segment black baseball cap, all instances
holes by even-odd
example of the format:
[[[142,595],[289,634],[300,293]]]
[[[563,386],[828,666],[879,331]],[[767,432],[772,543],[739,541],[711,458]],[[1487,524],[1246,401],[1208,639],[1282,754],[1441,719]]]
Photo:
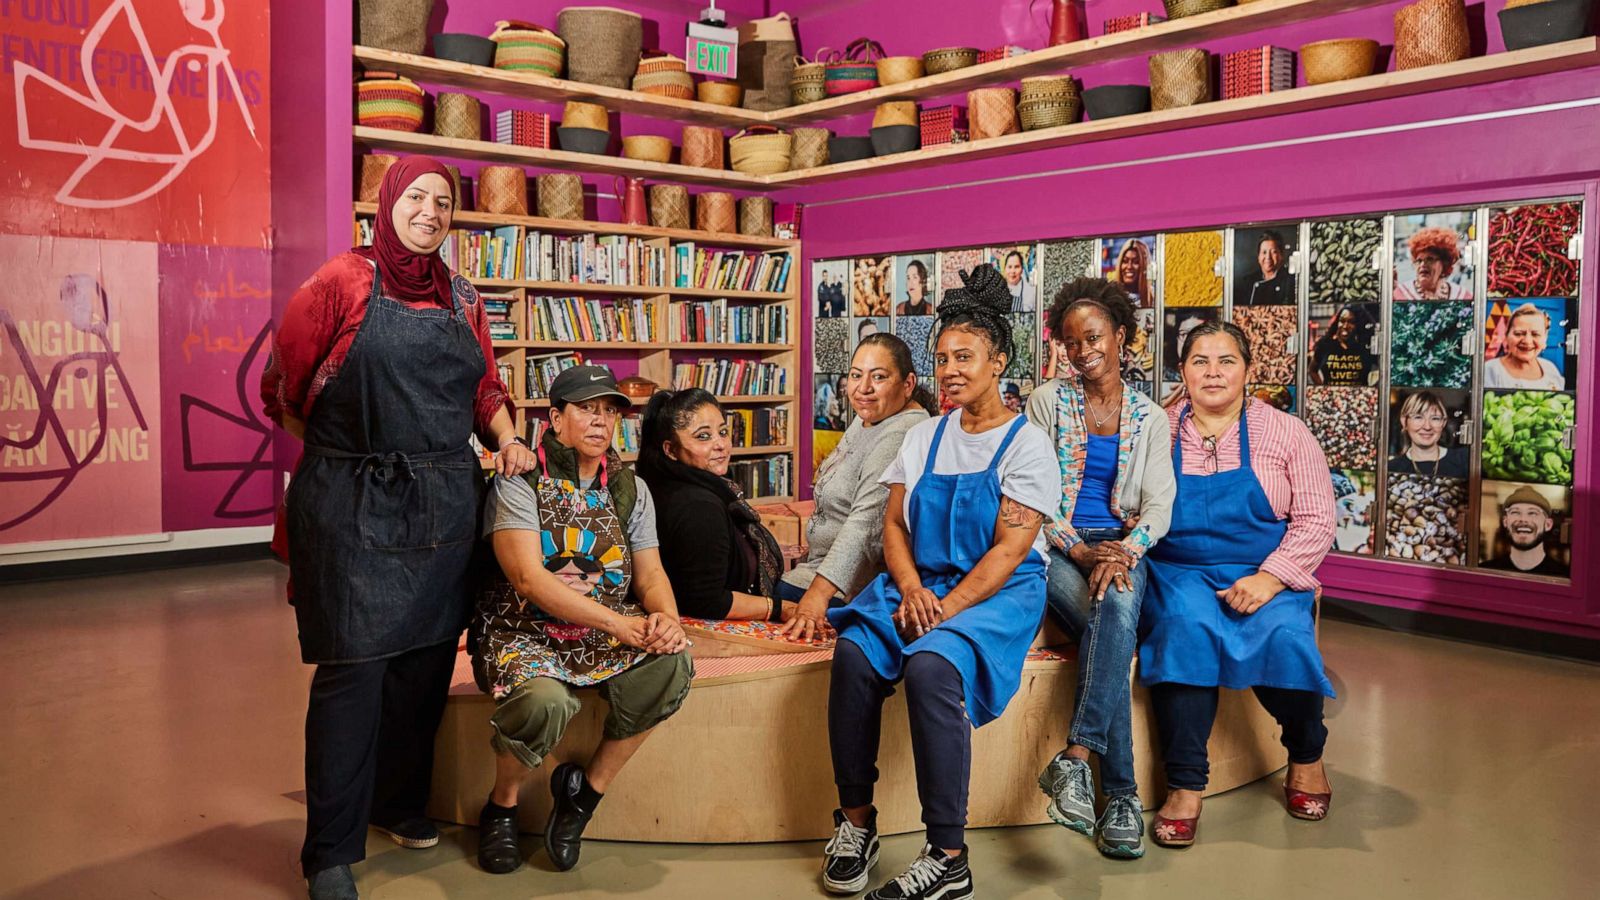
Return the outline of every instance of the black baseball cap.
[[[601,397],[614,397],[624,409],[633,405],[630,398],[619,390],[613,373],[606,366],[580,365],[563,370],[551,383],[549,397],[553,406],[562,406],[568,403],[581,402]]]

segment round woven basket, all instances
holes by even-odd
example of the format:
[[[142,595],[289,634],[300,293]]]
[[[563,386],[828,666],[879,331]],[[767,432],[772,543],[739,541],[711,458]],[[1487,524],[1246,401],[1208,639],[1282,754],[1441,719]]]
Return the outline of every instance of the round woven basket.
[[[637,75],[665,72],[686,72],[686,61],[672,54],[659,51],[649,51],[639,60],[635,73]]]
[[[689,229],[691,225],[689,195],[687,189],[680,185],[653,185],[648,188],[649,221],[651,225],[658,227],[685,230]]]
[[[732,195],[725,192],[708,192],[699,193],[696,197],[696,224],[699,229],[708,232],[732,234],[737,231],[737,218],[736,205]]]
[[[1173,19],[1190,16],[1213,11],[1234,5],[1234,0],[1164,0],[1168,18]]]
[[[834,96],[868,90],[878,85],[877,62],[884,54],[878,43],[867,38],[858,38],[850,43],[845,49],[828,55],[825,64],[825,88],[827,95]]]
[[[477,176],[477,210],[486,213],[510,215],[527,215],[529,210],[526,174],[519,166],[490,165],[480,169]]]
[[[1191,48],[1152,55],[1148,61],[1152,110],[1159,110],[1190,106],[1213,100],[1210,54],[1202,49]]]
[[[481,120],[482,105],[474,96],[454,92],[442,92],[434,98],[433,134],[443,137],[470,140],[482,140]]]
[[[566,43],[568,76],[571,80],[620,88],[628,88],[639,64],[642,44],[642,19],[637,13],[606,7],[570,7],[559,12],[557,32]]]
[[[583,182],[577,174],[547,174],[536,177],[538,215],[547,218],[570,220],[584,220]]]
[[[826,66],[819,62],[808,62],[802,57],[796,56],[790,82],[791,99],[795,105],[819,101],[826,97]]]
[[[1078,87],[1074,79],[1069,76],[1036,76],[1021,79],[1020,101],[1045,100],[1061,99],[1078,96]]]
[[[828,143],[831,134],[826,128],[800,127],[792,130],[793,140],[790,161],[790,170],[794,170],[818,167],[829,164]]]
[[[577,101],[568,101],[564,107],[560,125],[567,127],[585,128],[602,131],[609,131],[609,116],[607,110],[601,105]]]
[[[359,124],[369,127],[411,132],[419,131],[422,127],[424,90],[409,79],[377,73],[367,73],[367,77],[357,83],[357,119]]]
[[[633,77],[632,84],[633,90],[650,94],[688,100],[695,98],[695,89],[692,77],[685,71],[667,71],[641,73]]]
[[[1300,48],[1299,53],[1307,85],[1313,85],[1357,78],[1373,74],[1376,70],[1380,46],[1379,41],[1368,39],[1332,39],[1305,44]]]
[[[1081,99],[1075,95],[1067,97],[1021,101],[1018,105],[1018,113],[1022,130],[1029,131],[1072,124],[1078,121],[1082,110]]]
[[[357,40],[359,45],[413,54],[423,54],[427,34],[427,24],[434,6],[434,0],[360,0],[358,8]]]
[[[387,154],[367,154],[362,157],[361,175],[357,195],[358,202],[375,203],[378,199],[383,179],[389,168],[398,162],[398,156]]]
[[[740,235],[760,237],[771,237],[773,233],[773,202],[770,198],[758,196],[742,197],[737,203],[738,227]]]
[[[924,64],[921,57],[913,56],[892,56],[879,59],[876,63],[878,84],[885,85],[899,83],[924,77]]]
[[[1419,0],[1396,11],[1394,15],[1395,36],[1394,45],[1395,70],[1403,70],[1450,62],[1466,58],[1470,53],[1470,36],[1464,0]]]
[[[697,86],[697,95],[700,102],[724,106],[735,107],[739,106],[743,96],[743,88],[738,84],[733,82],[717,81],[702,81]]]
[[[648,135],[636,135],[622,138],[622,157],[627,158],[662,163],[670,162],[673,145],[668,137]]]
[[[940,48],[924,53],[922,58],[926,74],[937,74],[975,65],[979,54],[978,48],[966,47]]]
[[[720,130],[709,126],[685,126],[682,134],[680,158],[682,165],[719,170],[726,168],[725,138]]]
[[[731,137],[728,142],[730,167],[735,171],[763,176],[788,171],[792,152],[792,135],[768,126],[753,126]]]
[[[968,115],[971,139],[975,141],[1017,132],[1020,126],[1016,104],[1016,92],[1010,88],[980,88],[968,92]]]
[[[561,75],[565,61],[566,43],[552,31],[535,24],[511,20],[501,20],[496,23],[496,29],[490,36],[497,43],[493,61],[496,68],[542,75],[554,78]]]
[[[897,125],[919,125],[919,120],[916,102],[909,101],[891,101],[879,105],[874,112],[872,127],[881,127]]]

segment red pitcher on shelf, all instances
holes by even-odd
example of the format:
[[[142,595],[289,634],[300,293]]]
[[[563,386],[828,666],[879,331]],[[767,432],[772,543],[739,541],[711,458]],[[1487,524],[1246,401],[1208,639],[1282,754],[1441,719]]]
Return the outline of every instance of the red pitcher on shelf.
[[[1075,42],[1086,37],[1080,0],[1053,0],[1052,7],[1049,45],[1053,46]]]
[[[615,193],[622,212],[622,223],[630,225],[648,225],[648,215],[644,179],[640,177],[623,178],[619,175],[615,180]]]

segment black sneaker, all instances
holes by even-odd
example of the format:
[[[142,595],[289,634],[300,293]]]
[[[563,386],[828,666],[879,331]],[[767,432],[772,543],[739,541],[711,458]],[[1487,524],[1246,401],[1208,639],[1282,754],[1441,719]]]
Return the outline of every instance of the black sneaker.
[[[558,871],[568,871],[578,863],[582,834],[594,811],[583,809],[576,798],[584,782],[584,769],[574,763],[563,763],[554,770],[551,780],[552,808],[544,833],[544,845],[552,863]]]
[[[871,811],[866,828],[859,828],[851,824],[840,809],[834,811],[836,832],[824,849],[825,857],[823,880],[825,889],[834,894],[855,894],[865,888],[879,857],[879,840],[876,828],[876,810]]]
[[[440,840],[440,834],[435,824],[430,819],[420,816],[413,816],[394,823],[371,823],[371,827],[383,833],[400,846],[410,849],[426,849],[437,845]]]
[[[518,821],[515,807],[511,807],[508,813],[505,808],[491,807],[487,802],[480,814],[477,857],[480,867],[491,874],[507,874],[521,867],[523,860],[518,834]]]
[[[957,857],[948,857],[943,850],[928,844],[923,849],[922,853],[902,874],[866,896],[866,900],[966,900],[974,895],[973,881],[968,864],[968,852],[965,847]]]
[[[310,900],[360,900],[350,865],[338,865],[320,870],[307,878],[308,894]]]

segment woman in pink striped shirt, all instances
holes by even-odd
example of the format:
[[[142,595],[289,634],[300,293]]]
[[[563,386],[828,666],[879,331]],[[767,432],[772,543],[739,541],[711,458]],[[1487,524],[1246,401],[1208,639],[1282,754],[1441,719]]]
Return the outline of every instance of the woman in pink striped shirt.
[[[1151,690],[1166,770],[1169,793],[1153,824],[1153,840],[1166,847],[1193,844],[1208,774],[1207,743],[1217,708],[1218,688],[1251,689],[1281,726],[1290,764],[1284,788],[1290,815],[1315,821],[1325,817],[1332,794],[1321,761],[1327,733],[1323,723],[1323,697],[1333,695],[1314,636],[1315,571],[1331,545],[1334,529],[1334,501],[1325,454],[1301,420],[1244,396],[1252,358],[1245,334],[1231,323],[1211,322],[1191,331],[1180,352],[1187,399],[1168,409],[1174,437],[1173,461],[1178,483],[1170,530],[1149,554],[1149,580],[1140,623],[1140,678]]]

